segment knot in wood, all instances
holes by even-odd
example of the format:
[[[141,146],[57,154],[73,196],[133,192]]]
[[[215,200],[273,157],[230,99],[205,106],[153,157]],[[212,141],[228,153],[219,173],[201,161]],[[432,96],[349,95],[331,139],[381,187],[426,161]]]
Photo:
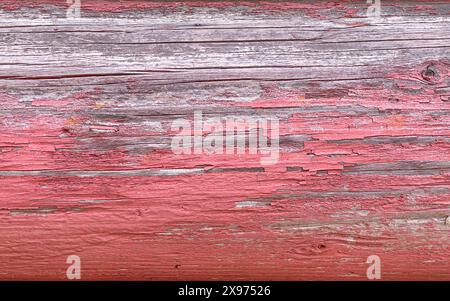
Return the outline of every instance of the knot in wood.
[[[424,80],[431,84],[435,84],[439,82],[441,78],[440,73],[438,68],[434,63],[430,63],[432,64],[427,65],[423,71],[422,69],[421,75]]]

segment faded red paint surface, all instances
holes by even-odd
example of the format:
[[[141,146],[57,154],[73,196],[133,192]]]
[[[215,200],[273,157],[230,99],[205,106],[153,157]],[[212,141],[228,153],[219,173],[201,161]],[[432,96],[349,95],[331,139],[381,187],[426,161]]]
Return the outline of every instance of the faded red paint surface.
[[[448,42],[449,2],[427,1],[425,5],[385,3],[389,13],[416,24],[397,34],[402,27],[388,22],[370,38],[367,20],[361,19],[367,7],[346,2],[215,2],[83,1],[81,10],[93,19],[105,17],[140,18],[154,20],[144,24],[83,25],[45,24],[0,23],[1,47],[10,54],[1,56],[0,95],[0,279],[66,279],[66,257],[75,253],[82,259],[82,279],[144,280],[303,280],[366,279],[367,256],[378,255],[382,261],[383,280],[449,280],[450,150],[450,64]],[[178,134],[170,127],[177,118],[193,119],[193,112],[201,109],[208,117],[245,116],[279,117],[280,159],[275,165],[261,166],[261,155],[176,155],[170,148],[170,140]],[[3,16],[12,18],[41,12],[65,15],[65,1],[0,1]],[[422,16],[442,18],[425,34],[420,27]],[[279,37],[271,30],[279,25],[281,33],[300,27],[301,36]],[[225,39],[231,29],[240,38],[236,41]],[[299,22],[288,26],[284,20],[293,16]],[[198,14],[200,27],[192,23]],[[273,22],[264,27],[259,21]]]

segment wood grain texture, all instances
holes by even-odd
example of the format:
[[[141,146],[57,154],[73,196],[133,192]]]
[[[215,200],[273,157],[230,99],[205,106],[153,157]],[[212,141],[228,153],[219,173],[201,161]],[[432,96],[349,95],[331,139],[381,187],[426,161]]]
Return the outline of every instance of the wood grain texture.
[[[366,279],[367,256],[378,255],[382,261],[382,280],[450,280],[449,241],[450,181],[450,1],[382,1],[382,18],[375,22],[366,17],[367,1],[227,2],[175,2],[82,0],[81,19],[66,19],[66,1],[7,1],[0,1],[0,279],[66,279],[66,257],[74,253],[81,258],[83,280],[216,280],[297,280]],[[262,166],[257,155],[175,155],[169,147],[174,134],[170,125],[178,118],[192,119],[195,110],[207,117],[244,116],[277,117],[280,121],[280,161],[273,166]]]

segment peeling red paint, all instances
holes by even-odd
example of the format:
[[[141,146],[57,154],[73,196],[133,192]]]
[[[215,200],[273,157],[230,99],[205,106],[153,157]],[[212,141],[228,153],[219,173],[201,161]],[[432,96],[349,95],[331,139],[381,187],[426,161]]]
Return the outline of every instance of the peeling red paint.
[[[439,14],[446,21],[449,17],[448,3],[429,1],[423,6],[410,1],[385,3],[387,21],[380,28],[364,19],[365,4],[356,5],[351,1],[329,2],[210,2],[82,1],[82,9],[93,17],[123,17],[123,23],[75,24],[0,24],[10,40],[2,44],[9,52],[0,57],[8,67],[0,69],[0,258],[0,280],[66,280],[66,257],[75,254],[81,258],[83,280],[366,280],[367,257],[376,253],[381,259],[384,280],[450,280],[449,240],[450,192],[450,67],[445,22],[421,25],[419,16]],[[178,133],[170,126],[180,117],[191,123],[198,110],[207,118],[240,117],[279,118],[279,160],[271,166],[261,165],[261,154],[175,154],[169,144]],[[65,14],[66,1],[5,1],[0,2],[4,16],[15,16],[52,4],[59,15]],[[212,16],[205,27],[190,24],[200,9]],[[181,7],[190,21],[170,19]],[[188,134],[205,136],[213,130],[189,129]],[[125,22],[135,16],[150,22],[138,25]],[[240,37],[235,39],[222,37],[230,32]],[[49,55],[48,43],[59,56]]]

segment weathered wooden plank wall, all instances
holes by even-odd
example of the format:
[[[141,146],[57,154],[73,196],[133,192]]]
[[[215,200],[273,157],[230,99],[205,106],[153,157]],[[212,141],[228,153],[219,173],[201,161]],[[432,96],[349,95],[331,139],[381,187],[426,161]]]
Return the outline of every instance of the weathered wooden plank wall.
[[[0,279],[66,279],[66,256],[75,255],[81,258],[82,279],[155,279],[160,280],[243,279],[290,280],[313,279],[366,279],[367,257],[374,254],[381,258],[382,279],[450,279],[449,247],[450,179],[450,1],[382,1],[381,18],[367,18],[367,1],[237,2],[169,2],[81,0],[81,18],[66,19],[66,1],[5,1],[0,2]],[[204,118],[245,116],[279,118],[280,156],[276,164],[262,166],[259,155],[174,154],[170,144],[177,132],[170,127],[177,118],[192,120],[195,111],[202,111]]]

